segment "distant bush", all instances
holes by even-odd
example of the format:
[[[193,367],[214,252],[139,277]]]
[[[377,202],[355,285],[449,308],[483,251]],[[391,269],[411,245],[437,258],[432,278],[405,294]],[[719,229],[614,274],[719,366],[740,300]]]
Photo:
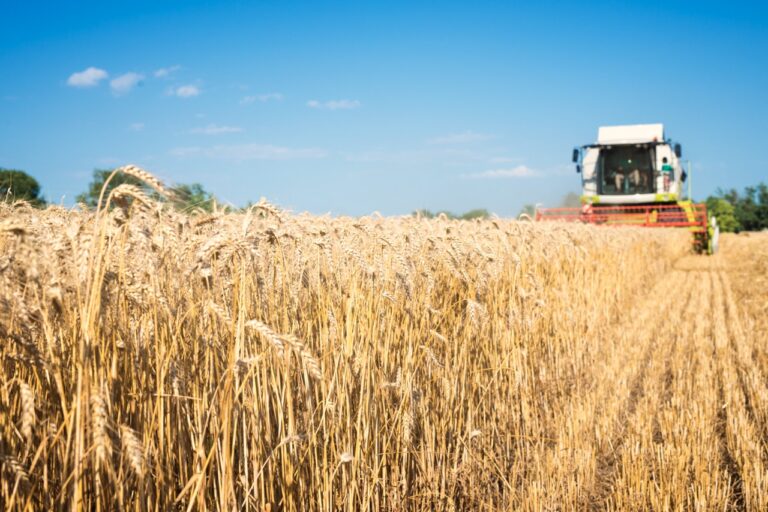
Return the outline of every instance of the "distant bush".
[[[37,180],[23,171],[19,170],[0,168],[0,200],[23,200],[27,201],[34,206],[40,207],[45,206],[46,202],[40,194],[41,188]]]

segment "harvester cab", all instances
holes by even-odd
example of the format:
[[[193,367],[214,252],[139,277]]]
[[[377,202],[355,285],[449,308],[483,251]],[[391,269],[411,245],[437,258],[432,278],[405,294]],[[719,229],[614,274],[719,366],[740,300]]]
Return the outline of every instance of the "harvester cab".
[[[631,225],[647,227],[670,227],[687,228],[692,232],[694,247],[699,252],[713,253],[717,248],[717,227],[715,219],[708,217],[705,204],[693,204],[689,198],[683,199],[684,185],[687,175],[682,163],[682,146],[666,138],[662,124],[646,124],[642,125],[608,126],[598,128],[597,142],[573,149],[572,159],[582,177],[581,208],[559,208],[537,209],[536,220],[575,221],[608,225]]]
[[[576,149],[576,162],[581,171],[583,187],[582,202],[586,204],[615,204],[620,205],[676,202],[682,195],[682,187],[686,177],[681,162],[681,146],[665,139],[663,125],[658,124],[649,125],[611,126],[598,128],[598,142]]]

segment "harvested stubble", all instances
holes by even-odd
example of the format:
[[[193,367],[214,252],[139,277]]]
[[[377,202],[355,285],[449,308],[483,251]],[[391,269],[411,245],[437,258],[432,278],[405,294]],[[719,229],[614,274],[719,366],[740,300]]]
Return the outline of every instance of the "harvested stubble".
[[[753,392],[750,411],[719,415],[718,388],[726,398],[758,384],[767,365],[765,351],[755,355],[744,326],[722,330],[738,312],[726,282],[700,278],[672,267],[688,249],[688,234],[672,230],[621,230],[497,220],[478,222],[375,217],[356,219],[289,215],[264,202],[245,213],[185,216],[125,189],[109,198],[119,207],[96,214],[52,207],[40,212],[21,204],[0,206],[0,379],[0,455],[3,465],[0,499],[6,508],[246,510],[449,510],[614,507],[663,508],[668,492],[676,505],[694,503],[698,492],[706,493],[706,508],[736,502],[725,453],[738,474],[743,502],[766,485],[753,482],[763,465],[746,472],[744,455],[764,456],[765,396]],[[696,329],[700,347],[675,328],[685,315],[696,315],[710,300],[695,291],[721,289],[722,313]],[[714,391],[697,399],[695,423],[678,422],[698,384]],[[728,356],[743,366],[762,356],[751,374],[727,367]],[[737,341],[731,357],[708,332]],[[669,439],[666,456],[654,440],[657,432]],[[747,422],[749,439],[733,434]]]

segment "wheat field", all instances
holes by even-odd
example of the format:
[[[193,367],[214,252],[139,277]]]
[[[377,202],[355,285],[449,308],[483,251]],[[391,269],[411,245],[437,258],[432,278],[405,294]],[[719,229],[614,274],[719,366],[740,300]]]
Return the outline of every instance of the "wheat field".
[[[116,187],[97,212],[53,207],[40,211],[22,203],[0,205],[0,506],[12,510],[348,510],[768,510],[768,233],[721,237],[721,253],[712,257],[692,255],[689,233],[671,229],[611,228],[495,219],[480,221],[384,217],[338,218],[291,214],[263,201],[243,212],[183,213],[131,186]],[[152,176],[130,168],[162,197],[169,191]]]

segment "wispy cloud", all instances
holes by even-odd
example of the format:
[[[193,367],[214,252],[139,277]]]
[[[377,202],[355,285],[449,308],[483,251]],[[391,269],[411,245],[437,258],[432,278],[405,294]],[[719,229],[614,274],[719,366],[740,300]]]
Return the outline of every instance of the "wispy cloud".
[[[171,149],[170,154],[177,157],[203,157],[237,161],[252,160],[278,160],[311,159],[325,158],[328,154],[325,150],[317,148],[292,148],[267,144],[249,143],[251,144],[227,145],[220,145],[209,147],[182,147]]]
[[[190,130],[190,133],[199,134],[211,135],[215,135],[229,133],[235,133],[243,131],[242,128],[233,126],[226,126],[214,124],[210,124],[204,127],[200,127]]]
[[[281,101],[284,99],[284,95],[281,93],[274,92],[272,93],[267,93],[255,95],[246,96],[241,99],[240,104],[249,104],[253,103],[257,101],[262,102],[277,101]]]
[[[325,101],[311,100],[306,103],[307,107],[318,109],[334,110],[347,109],[355,109],[361,107],[361,102],[357,100],[343,99],[338,100],[331,100]]]
[[[189,84],[170,89],[169,93],[176,96],[180,98],[189,98],[194,97],[200,95],[202,91],[199,87],[195,85]]]
[[[67,83],[69,86],[78,87],[92,87],[97,86],[100,82],[109,76],[105,70],[94,67],[89,67],[83,71],[74,73],[68,77]]]
[[[110,86],[114,94],[120,95],[128,93],[145,78],[143,75],[133,72],[128,72],[110,81]]]
[[[428,140],[429,144],[439,145],[462,144],[493,139],[495,138],[493,135],[478,133],[471,131],[465,131],[465,132],[436,137]]]
[[[181,69],[181,65],[174,65],[169,67],[157,69],[154,73],[155,78],[169,78],[172,74]]]
[[[494,169],[464,175],[463,177],[473,179],[506,179],[527,178],[539,176],[542,174],[524,165],[520,165],[512,168]]]
[[[132,131],[141,131],[145,128],[145,124],[142,122],[136,122],[129,125],[129,129]]]

